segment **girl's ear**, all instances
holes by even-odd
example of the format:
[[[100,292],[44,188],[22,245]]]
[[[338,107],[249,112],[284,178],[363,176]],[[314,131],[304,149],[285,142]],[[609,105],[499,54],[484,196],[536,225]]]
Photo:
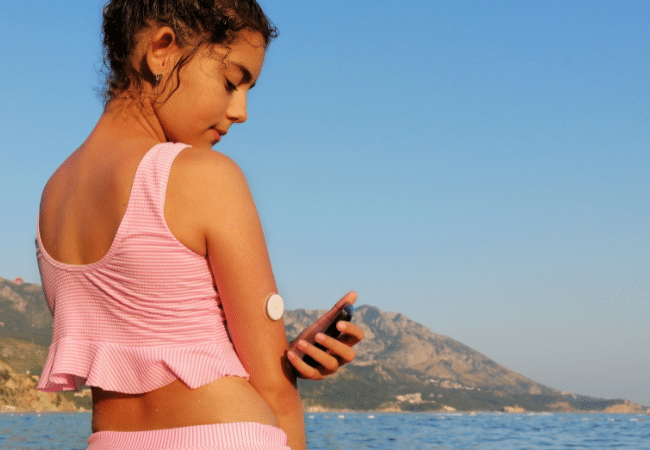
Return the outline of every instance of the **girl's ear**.
[[[177,44],[175,33],[170,27],[164,26],[155,31],[145,53],[145,58],[146,64],[150,72],[153,76],[153,80],[159,82],[161,77],[166,77],[173,67],[178,56],[180,48]]]

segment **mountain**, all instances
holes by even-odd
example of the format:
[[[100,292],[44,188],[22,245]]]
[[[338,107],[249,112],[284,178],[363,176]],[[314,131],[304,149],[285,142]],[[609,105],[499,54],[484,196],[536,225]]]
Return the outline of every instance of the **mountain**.
[[[557,392],[507,369],[467,346],[446,336],[436,334],[424,326],[399,313],[383,312],[375,307],[363,305],[355,310],[354,322],[362,327],[366,333],[366,338],[355,347],[357,354],[355,365],[362,366],[370,366],[377,365],[399,369],[430,383],[441,385],[446,388],[465,389],[490,388],[511,394],[550,395]],[[287,312],[287,333],[291,337],[314,320],[323,312],[299,310]]]
[[[367,337],[356,346],[357,358],[334,375],[322,381],[299,380],[301,393],[307,410],[330,409],[408,411],[456,410],[499,411],[599,411],[634,412],[643,411],[640,406],[624,400],[607,400],[561,392],[533,381],[498,364],[484,355],[449,337],[437,334],[399,313],[384,312],[375,307],[366,305],[356,308],[353,321],[364,329]],[[52,322],[40,285],[19,284],[0,278],[0,362],[5,362],[0,367],[0,404],[26,409],[31,408],[16,400],[25,397],[34,398],[35,374],[40,373],[51,338]],[[302,310],[286,311],[284,319],[288,336],[291,340],[325,311]],[[88,409],[90,403],[87,393],[75,394],[69,393],[40,400],[32,409],[47,410],[46,404],[65,409],[72,405]]]
[[[562,392],[543,385],[506,368],[467,346],[446,336],[436,334],[424,326],[399,313],[383,312],[375,307],[365,305],[356,308],[353,321],[364,329],[367,337],[355,347],[358,357],[334,376],[321,381],[300,380],[301,394],[308,408],[318,409],[322,407],[333,409],[414,411],[438,410],[517,411],[594,411],[623,410],[634,412],[643,411],[640,406],[624,400],[608,400]],[[292,338],[325,311],[296,310],[284,314],[288,337]]]
[[[50,344],[52,329],[52,318],[46,305],[44,295],[40,285],[10,281],[0,277],[0,338],[7,337],[23,340],[46,346]]]

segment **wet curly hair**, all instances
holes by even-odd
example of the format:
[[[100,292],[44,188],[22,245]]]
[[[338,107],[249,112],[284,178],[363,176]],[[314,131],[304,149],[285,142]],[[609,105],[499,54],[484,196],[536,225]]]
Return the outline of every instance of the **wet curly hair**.
[[[132,52],[136,46],[139,33],[152,25],[167,26],[174,31],[177,43],[181,47],[188,47],[187,51],[174,68],[178,77],[178,70],[191,59],[200,47],[207,44],[219,44],[226,45],[233,42],[238,31],[245,29],[256,31],[262,35],[266,46],[278,35],[278,31],[255,0],[110,0],[103,10],[102,34],[104,51],[104,64],[106,68],[106,82],[103,94],[106,103],[134,85],[139,90],[144,80],[155,84],[154,76],[150,71],[133,66],[130,59]]]

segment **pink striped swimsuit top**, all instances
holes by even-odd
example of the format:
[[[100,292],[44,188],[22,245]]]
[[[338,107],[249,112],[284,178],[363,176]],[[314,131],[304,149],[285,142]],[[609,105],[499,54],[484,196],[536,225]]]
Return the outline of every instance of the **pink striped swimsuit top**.
[[[175,143],[157,144],[145,154],[137,169],[126,211],[110,248],[101,260],[87,265],[70,265],[59,262],[50,257],[43,247],[39,229],[37,233],[37,257],[46,299],[54,319],[53,339],[38,386],[43,391],[73,390],[85,385],[125,393],[144,393],[164,386],[178,378],[192,389],[227,375],[249,378],[235,351],[227,331],[224,315],[207,260],[186,247],[176,239],[166,225],[164,210],[168,178],[173,160],[187,145]]]

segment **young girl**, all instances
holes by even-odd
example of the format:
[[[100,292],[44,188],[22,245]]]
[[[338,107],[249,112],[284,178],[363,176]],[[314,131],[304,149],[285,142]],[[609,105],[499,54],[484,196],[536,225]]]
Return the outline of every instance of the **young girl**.
[[[322,379],[355,357],[351,346],[364,336],[360,328],[348,322],[338,326],[346,336],[345,343],[319,334],[318,338],[329,354],[301,340],[295,346],[321,364],[317,369],[309,367],[288,348],[283,323],[273,306],[277,301],[275,284],[258,215],[244,177],[235,162],[210,148],[225,137],[230,127],[247,119],[246,97],[261,73],[266,48],[277,32],[254,0],[113,0],[105,7],[103,28],[105,55],[109,68],[106,109],[85,142],[60,166],[45,186],[39,214],[37,255],[45,294],[55,320],[53,341],[38,388],[49,391],[75,389],[84,384],[92,387],[93,413],[89,449],[272,449],[305,449],[304,422],[295,376]],[[356,295],[350,292],[346,299],[353,303]]]

